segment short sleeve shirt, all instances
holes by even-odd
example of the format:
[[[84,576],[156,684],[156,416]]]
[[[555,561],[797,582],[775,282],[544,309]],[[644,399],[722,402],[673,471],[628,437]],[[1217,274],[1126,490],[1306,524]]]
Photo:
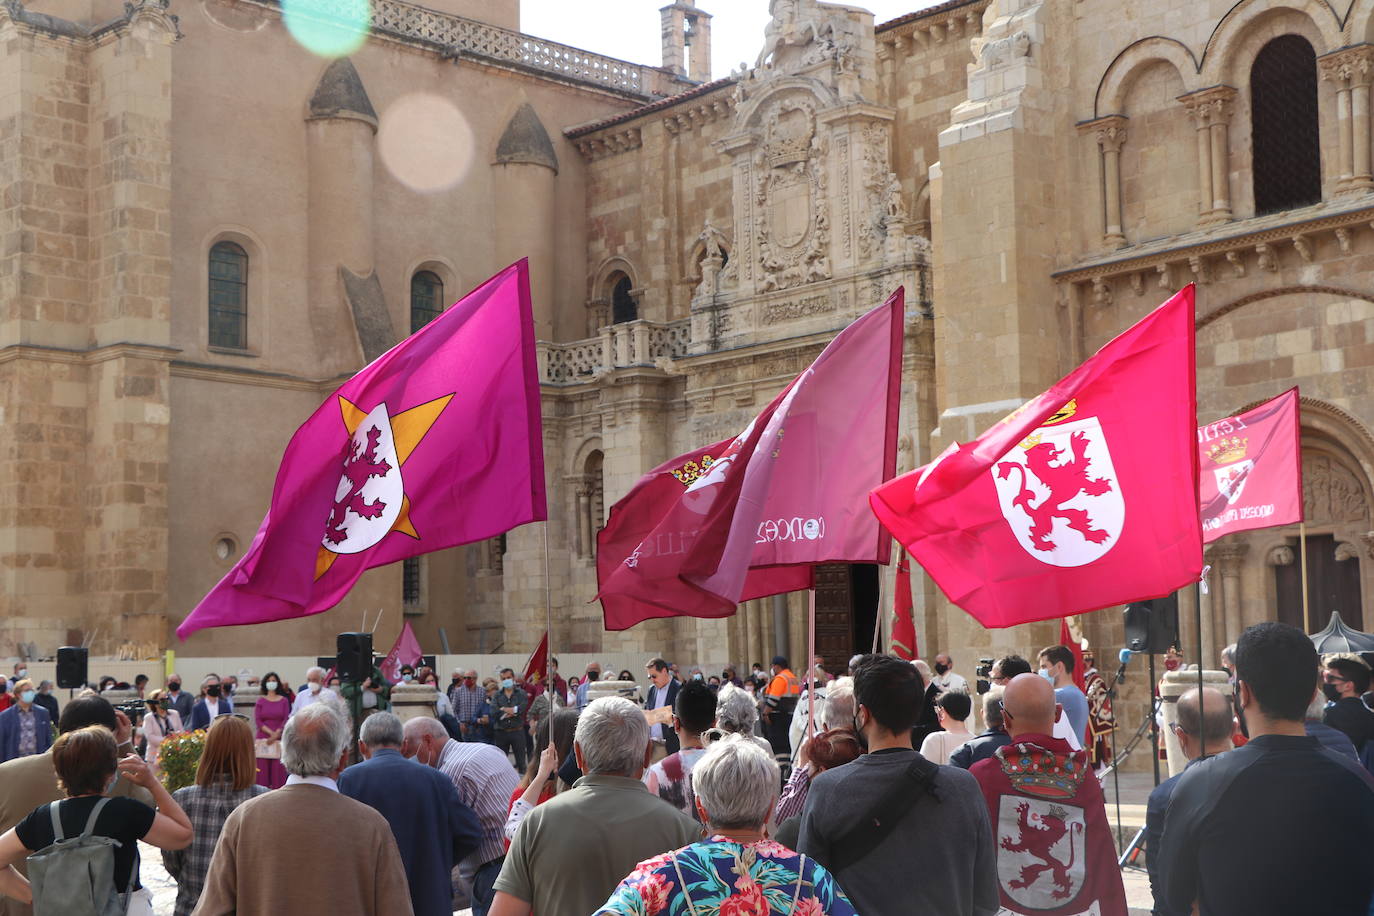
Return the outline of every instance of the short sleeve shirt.
[[[115,862],[114,877],[117,890],[122,893],[128,890],[132,875],[134,889],[139,887],[137,875],[133,875],[138,841],[147,835],[157,815],[154,809],[134,799],[116,797],[110,799],[97,820],[93,834],[118,840],[121,845],[114,851]],[[45,804],[37,808],[15,827],[17,837],[28,850],[36,852],[51,845],[55,841],[49,806]],[[80,835],[100,796],[83,796],[52,803],[60,805],[60,815],[65,837],[72,838]]]

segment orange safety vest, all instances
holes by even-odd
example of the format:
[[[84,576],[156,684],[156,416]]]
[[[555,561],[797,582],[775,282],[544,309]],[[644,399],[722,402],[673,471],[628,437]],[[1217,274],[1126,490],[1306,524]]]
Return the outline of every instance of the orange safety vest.
[[[784,669],[772,678],[765,691],[765,695],[775,697],[798,697],[801,691],[800,682],[790,669]]]

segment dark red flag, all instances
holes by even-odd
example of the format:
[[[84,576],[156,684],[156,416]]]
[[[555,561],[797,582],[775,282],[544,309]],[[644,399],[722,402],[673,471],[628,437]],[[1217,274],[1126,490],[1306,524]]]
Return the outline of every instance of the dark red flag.
[[[1045,393],[1024,404],[971,443],[952,446],[932,463],[876,488],[870,497],[875,514],[928,572],[951,601],[989,627],[1006,627],[1161,596],[1197,580],[1202,564],[1201,528],[1197,507],[1194,291],[1191,284],[1108,344]]]
[[[894,655],[905,660],[910,661],[918,657],[917,635],[914,624],[910,569],[910,562],[905,549],[901,549],[897,565],[895,580],[894,613],[891,636],[891,650]]]
[[[547,629],[539,644],[530,656],[521,682],[527,684],[540,685],[547,671],[548,657],[548,643],[549,635]]]
[[[1200,466],[1199,492],[1205,544],[1230,533],[1286,525],[1303,520],[1303,502],[1300,439],[1299,392],[1296,387],[1275,398],[1241,414],[1197,428]]]
[[[733,613],[739,601],[811,587],[814,565],[831,562],[887,563],[892,542],[863,510],[864,494],[894,474],[904,312],[900,288],[888,300],[841,331],[808,369],[791,382],[736,438],[682,455],[650,471],[613,509],[598,539],[597,571],[606,629],[619,631],[647,619],[672,616],[725,617]]]

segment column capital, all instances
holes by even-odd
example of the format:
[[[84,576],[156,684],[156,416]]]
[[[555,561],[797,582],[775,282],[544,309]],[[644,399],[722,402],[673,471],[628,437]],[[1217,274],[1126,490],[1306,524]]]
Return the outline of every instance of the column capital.
[[[1225,85],[1217,85],[1180,96],[1176,99],[1183,105],[1198,127],[1214,124],[1228,124],[1233,111],[1237,90],[1233,87]]]
[[[1249,551],[1250,545],[1244,542],[1230,542],[1209,547],[1206,552],[1205,557],[1218,568],[1218,573],[1224,576],[1237,574],[1236,567]]]
[[[1126,139],[1128,117],[1114,114],[1087,121],[1080,122],[1077,126],[1082,133],[1092,133],[1100,147],[1105,151],[1119,152]]]
[[[1323,79],[1338,84],[1339,88],[1358,86],[1368,86],[1374,78],[1374,44],[1360,44],[1333,52],[1317,58],[1318,67]]]

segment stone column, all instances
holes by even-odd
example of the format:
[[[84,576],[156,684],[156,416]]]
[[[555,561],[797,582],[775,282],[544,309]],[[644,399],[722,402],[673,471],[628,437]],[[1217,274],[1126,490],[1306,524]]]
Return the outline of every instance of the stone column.
[[[1110,115],[1081,125],[1085,129],[1093,131],[1100,151],[1103,201],[1103,224],[1104,244],[1111,248],[1119,248],[1126,244],[1123,229],[1123,210],[1121,196],[1120,153],[1126,138],[1126,117],[1118,115]]]
[[[1232,217],[1229,189],[1229,121],[1237,90],[1228,86],[1216,86],[1180,97],[1197,130],[1198,177],[1199,187],[1199,227],[1229,221]]]
[[[592,556],[592,533],[590,491],[584,487],[579,487],[576,492],[577,508],[577,521],[576,525],[577,545],[577,555],[584,558]]]
[[[513,114],[497,144],[492,166],[494,198],[503,202],[497,209],[493,227],[497,262],[505,264],[528,256],[535,337],[544,340],[558,339],[554,329],[556,282],[554,269],[558,221],[555,203],[559,165],[553,143],[533,106],[526,101]]]
[[[1172,777],[1181,773],[1188,763],[1172,727],[1178,721],[1177,702],[1179,697],[1198,686],[1198,672],[1194,666],[1164,673],[1160,690],[1162,717],[1164,721],[1161,732],[1165,739],[1167,757],[1168,775]],[[1203,669],[1203,686],[1217,689],[1224,695],[1229,695],[1230,689],[1227,673],[1223,670]],[[1222,747],[1205,749],[1209,755],[1232,749],[1229,741]]]
[[[1242,630],[1240,573],[1242,561],[1250,546],[1242,541],[1215,546],[1211,550],[1214,564],[1215,576],[1221,583],[1221,595],[1225,622],[1224,639],[1227,644],[1235,640]]]
[[[1336,91],[1336,111],[1338,127],[1337,174],[1335,178],[1336,193],[1360,192],[1374,186],[1371,176],[1370,133],[1370,89],[1371,73],[1374,69],[1374,46],[1362,44],[1328,54],[1318,59],[1322,79],[1332,83]]]

